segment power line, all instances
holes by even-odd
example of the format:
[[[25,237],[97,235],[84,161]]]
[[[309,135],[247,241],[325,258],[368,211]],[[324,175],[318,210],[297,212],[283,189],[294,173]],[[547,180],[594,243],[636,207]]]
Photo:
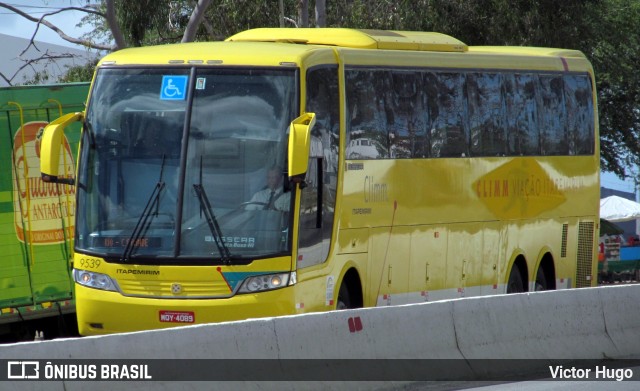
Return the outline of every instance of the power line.
[[[44,15],[49,13],[47,12],[41,11],[43,12],[30,12],[29,15],[34,16],[34,17]],[[18,15],[17,13],[13,12],[0,12],[0,15]]]
[[[65,7],[59,7],[43,6],[27,5],[19,4],[15,4],[7,3],[7,5],[17,8],[27,8],[46,9],[60,9]]]
[[[59,11],[63,8],[59,7],[36,6],[21,5],[13,4],[7,4],[14,7],[22,11],[22,8],[37,9],[42,11],[30,12],[29,11],[29,15],[34,16],[34,17],[43,15],[50,12],[44,10],[52,10]],[[0,12],[0,15],[18,15],[14,12],[5,10],[6,11]]]
[[[68,7],[62,7],[40,6],[25,5],[11,4],[7,4],[16,8],[22,11],[22,8],[37,9],[38,11],[33,12],[29,12],[29,16],[30,15],[35,17],[44,15],[50,13],[50,11],[61,11]],[[0,13],[0,15],[18,15],[14,12],[10,11],[4,11]],[[72,9],[71,11],[77,11],[77,9]]]

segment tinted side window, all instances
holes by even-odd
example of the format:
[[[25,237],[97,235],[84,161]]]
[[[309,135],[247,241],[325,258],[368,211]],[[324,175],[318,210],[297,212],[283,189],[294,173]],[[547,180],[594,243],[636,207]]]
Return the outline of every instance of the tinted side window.
[[[568,154],[575,155],[593,154],[595,141],[594,136],[595,132],[594,127],[594,111],[591,82],[587,75],[568,75],[564,77],[566,110],[567,110],[567,120]]]
[[[433,157],[455,157],[468,156],[468,137],[466,127],[466,109],[464,89],[465,75],[461,73],[447,73],[444,72],[436,74],[437,97],[435,97],[435,103],[437,106],[437,115],[433,120],[434,127],[431,130],[431,140],[432,144],[431,149]]]
[[[389,119],[389,141],[390,157],[397,158],[425,157],[425,148],[424,143],[426,130],[422,94],[423,96],[422,73],[415,71],[404,71],[400,70],[391,72],[392,89],[390,96],[387,119]]]
[[[389,158],[389,143],[388,124],[393,122],[393,116],[391,103],[390,90],[392,83],[389,72],[382,70],[349,70],[345,72],[346,86],[347,116],[347,130],[346,151],[348,159],[380,159]]]
[[[390,70],[372,69],[347,70],[347,159],[417,158],[481,156],[560,156],[580,154],[593,154],[595,149],[594,108],[590,78],[585,74],[550,73],[485,72],[397,69]]]
[[[506,135],[505,118],[502,89],[502,78],[500,74],[494,73],[489,74],[473,73],[467,75],[467,83],[468,115],[470,134],[470,151],[472,156],[506,156]]]
[[[539,125],[541,155],[567,155],[569,150],[566,123],[566,114],[564,102],[564,93],[563,80],[560,75],[539,75],[539,82],[540,86],[539,109],[540,120]]]
[[[508,143],[507,148],[508,155],[515,156],[530,156],[539,154],[538,137],[538,115],[536,97],[536,91],[537,77],[532,74],[513,74],[509,75],[505,75],[505,86],[504,91],[505,95],[507,134]]]

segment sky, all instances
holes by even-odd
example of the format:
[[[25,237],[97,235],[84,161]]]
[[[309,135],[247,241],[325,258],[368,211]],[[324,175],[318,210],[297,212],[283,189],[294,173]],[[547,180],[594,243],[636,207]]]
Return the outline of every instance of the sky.
[[[636,191],[633,179],[629,179],[629,178],[624,181],[619,178],[614,174],[606,172],[602,172],[601,177],[601,187],[632,193],[636,193]]]
[[[87,4],[88,0],[2,0],[2,2],[19,9],[37,18],[41,17],[45,13],[53,12],[58,9],[71,6],[82,7]],[[0,7],[0,33],[14,36],[22,38],[30,39],[35,31],[36,23],[22,17],[5,8]],[[85,14],[85,13],[77,11],[67,11],[45,18],[59,28],[66,34],[73,37],[78,38],[83,34],[91,29],[91,27],[77,28],[76,26]],[[36,41],[40,41],[55,44],[81,49],[82,46],[72,44],[60,38],[57,33],[45,26],[41,25],[36,36]]]

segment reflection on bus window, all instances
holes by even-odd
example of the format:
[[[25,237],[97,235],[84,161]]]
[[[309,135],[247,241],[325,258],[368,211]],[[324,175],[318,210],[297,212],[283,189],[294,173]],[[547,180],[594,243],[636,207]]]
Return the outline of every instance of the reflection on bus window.
[[[345,71],[348,116],[347,127],[347,159],[425,158],[481,156],[538,156],[589,155],[594,153],[594,135],[592,90],[588,74],[559,73],[555,74],[519,73],[513,71],[487,72],[420,70],[396,70],[368,69],[360,67]]]

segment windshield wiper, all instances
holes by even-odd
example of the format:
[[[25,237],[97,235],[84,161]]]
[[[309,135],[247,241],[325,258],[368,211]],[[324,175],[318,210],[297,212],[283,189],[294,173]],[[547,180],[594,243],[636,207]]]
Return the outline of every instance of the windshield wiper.
[[[159,209],[159,197],[166,184],[162,179],[165,160],[165,156],[163,153],[159,179],[147,202],[143,211],[139,218],[125,247],[121,260],[123,262],[127,262],[140,239],[144,237],[144,234],[148,227],[149,217],[153,214],[158,215]],[[155,206],[155,213],[152,212]]]
[[[229,265],[231,261],[231,255],[228,248],[224,242],[222,233],[205,191],[201,184],[195,184],[193,185],[205,216],[208,225],[213,236],[213,239],[217,247],[221,257],[222,262]]]

